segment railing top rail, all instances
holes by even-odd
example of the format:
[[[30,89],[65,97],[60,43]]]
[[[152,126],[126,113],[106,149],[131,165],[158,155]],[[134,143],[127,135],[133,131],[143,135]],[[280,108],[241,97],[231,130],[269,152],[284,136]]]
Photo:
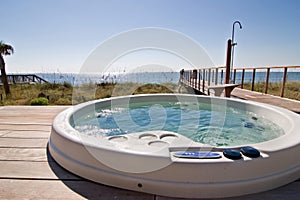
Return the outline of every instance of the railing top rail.
[[[246,70],[261,69],[268,69],[268,68],[272,69],[276,69],[291,68],[300,68],[300,66],[268,66],[264,67],[251,67],[237,68],[233,68],[236,70],[241,70],[245,69]]]
[[[49,82],[44,79],[36,75],[35,76],[34,74],[35,78],[39,79],[39,80],[44,82],[47,83]]]
[[[204,70],[210,69],[214,69],[225,68],[225,66],[219,66],[215,67],[204,67],[200,68],[188,69],[184,69],[184,71],[188,71],[199,70],[206,69]]]
[[[38,82],[43,82],[48,83],[48,81],[42,78],[35,74],[9,74],[7,75],[8,79],[10,77],[23,77],[28,78],[32,79],[30,78],[34,78],[36,79],[40,81]],[[1,74],[0,76],[1,78]]]
[[[257,69],[261,70],[270,68],[271,69],[277,69],[292,68],[300,68],[300,66],[267,66],[265,67],[238,67],[233,69],[236,70],[250,70]],[[218,69],[227,68],[224,66],[218,66],[214,67],[196,68],[195,69]],[[193,69],[186,69],[183,71],[190,71],[195,70]]]

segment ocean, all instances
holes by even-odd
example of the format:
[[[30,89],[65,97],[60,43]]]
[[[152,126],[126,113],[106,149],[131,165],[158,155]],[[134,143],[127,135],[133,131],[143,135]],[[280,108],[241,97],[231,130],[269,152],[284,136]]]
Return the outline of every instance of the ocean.
[[[179,80],[180,76],[179,72],[144,72],[142,73],[132,73],[116,74],[110,73],[112,74],[98,75],[86,75],[66,73],[35,73],[39,76],[51,83],[62,83],[67,82],[73,85],[81,85],[87,83],[124,83],[128,82],[141,83],[154,83],[158,84],[165,83],[172,83],[177,84]],[[283,72],[270,72],[269,82],[281,82],[283,77]],[[300,72],[288,72],[287,77],[287,81],[296,81],[294,82],[300,81]],[[265,82],[266,76],[266,72],[256,72],[255,77],[255,83],[261,82]],[[252,72],[245,72],[244,83],[251,82],[252,80]],[[241,83],[242,73],[237,71],[236,78],[236,84]],[[221,74],[218,80],[222,80]]]

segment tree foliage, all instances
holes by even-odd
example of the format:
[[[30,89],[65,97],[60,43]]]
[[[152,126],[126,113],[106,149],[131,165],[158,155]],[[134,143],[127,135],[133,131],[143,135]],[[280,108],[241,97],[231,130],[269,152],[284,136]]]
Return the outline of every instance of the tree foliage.
[[[2,56],[10,55],[14,53],[14,48],[10,45],[6,44],[1,41],[0,42],[0,68],[2,81],[3,87],[4,85],[5,92],[7,96],[10,95],[10,90],[7,78],[5,66],[4,57]]]

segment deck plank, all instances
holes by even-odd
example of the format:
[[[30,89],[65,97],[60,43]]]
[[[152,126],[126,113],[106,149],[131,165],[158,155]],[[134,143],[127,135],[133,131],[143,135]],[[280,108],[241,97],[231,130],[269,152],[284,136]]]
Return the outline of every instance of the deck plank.
[[[29,124],[33,122],[33,120],[36,124],[38,123],[46,125],[51,125],[51,121],[49,121],[49,117],[47,116],[33,116],[35,117],[29,116],[20,116],[19,119],[14,116],[10,116],[12,117],[5,116],[0,118],[0,124],[16,124],[14,123],[22,124],[26,123]]]
[[[15,124],[11,123],[9,124],[0,124],[0,131],[50,131],[51,129],[51,124]]]
[[[50,136],[50,132],[47,127],[47,130],[42,131],[32,130],[24,130],[18,131],[14,130],[8,131],[0,131],[0,136],[0,137],[5,138],[19,138],[23,139],[27,138],[36,139],[43,139],[41,138],[48,139]],[[1,132],[2,132],[4,133],[1,134]]]
[[[0,130],[0,137],[7,135],[10,131],[6,130]]]
[[[46,148],[48,142],[48,138],[41,138],[43,139],[37,138],[33,138],[35,139],[29,138],[25,138],[27,139],[21,138],[9,138],[5,137],[0,139],[0,148],[3,147],[11,148],[15,147],[20,148]]]
[[[1,177],[3,179],[31,179],[54,180],[81,180],[83,179],[65,170],[61,167],[55,162],[39,162],[19,161],[0,161]]]
[[[0,160],[3,161],[45,161],[46,163],[47,159],[47,153],[45,148],[0,148]]]
[[[263,200],[261,199],[268,200],[284,200],[282,199],[291,200],[299,200],[299,194],[300,182],[294,182],[276,189],[264,192],[248,195],[241,196],[237,197],[225,198],[220,199],[222,200]],[[156,200],[182,200],[182,198],[175,198],[158,196],[157,195]],[[191,200],[198,200],[196,199],[188,199]]]
[[[0,180],[0,199],[68,199],[72,200],[79,199],[98,199],[109,200],[113,199],[118,200],[153,200],[155,195],[152,195],[125,190],[106,186],[88,181],[69,181],[30,180]]]

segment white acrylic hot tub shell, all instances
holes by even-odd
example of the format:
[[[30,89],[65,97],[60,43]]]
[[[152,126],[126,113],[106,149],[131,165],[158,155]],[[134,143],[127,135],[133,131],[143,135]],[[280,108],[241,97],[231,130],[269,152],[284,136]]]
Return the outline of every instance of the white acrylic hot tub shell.
[[[227,105],[250,111],[266,117],[284,129],[285,135],[266,142],[251,145],[261,151],[261,157],[253,159],[246,157],[240,160],[231,160],[223,156],[219,159],[189,159],[177,158],[172,155],[177,151],[206,149],[222,153],[223,148],[213,148],[192,141],[178,134],[163,131],[145,132],[126,135],[125,143],[121,138],[113,138],[105,137],[94,140],[84,139],[70,124],[70,117],[75,113],[83,114],[90,109],[95,109],[95,105],[107,104],[108,99],[90,102],[67,109],[58,115],[53,122],[52,131],[49,143],[49,149],[52,156],[61,166],[78,175],[96,182],[127,189],[173,197],[198,198],[211,198],[236,196],[260,192],[275,188],[296,180],[300,177],[300,158],[298,154],[300,150],[300,116],[287,110],[280,108],[263,104],[245,101],[202,96],[186,95],[158,94],[154,95],[144,95],[113,98],[116,102],[135,98],[138,101],[173,100],[175,96],[185,100],[196,99],[200,101],[217,103],[226,101]],[[155,139],[147,141],[139,138],[146,134],[156,135]],[[164,146],[164,138],[159,138],[169,134],[175,136]]]

